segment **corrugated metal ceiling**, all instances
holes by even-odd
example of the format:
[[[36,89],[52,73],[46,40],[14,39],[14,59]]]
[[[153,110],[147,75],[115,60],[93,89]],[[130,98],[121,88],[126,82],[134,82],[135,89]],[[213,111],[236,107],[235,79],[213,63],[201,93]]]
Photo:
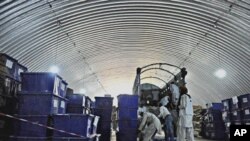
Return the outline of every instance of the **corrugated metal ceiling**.
[[[194,1],[146,0],[58,0],[54,1],[22,0],[14,1],[6,0],[0,2],[0,51],[9,54],[17,59],[32,71],[47,71],[50,66],[55,64],[60,67],[60,75],[77,91],[84,87],[89,95],[93,96],[108,93],[115,95],[122,93],[131,93],[136,68],[152,63],[165,62],[181,66],[185,66],[188,70],[187,82],[190,93],[194,98],[195,104],[203,104],[209,101],[216,101],[236,95],[250,92],[250,0],[198,0]],[[166,81],[170,79],[170,75],[164,72],[152,70],[142,75],[146,76],[157,76],[162,78]],[[227,70],[227,76],[223,79],[218,79],[213,73],[220,68]],[[142,82],[149,82],[160,86],[164,85],[160,80],[146,79]],[[173,68],[164,68],[176,72]]]

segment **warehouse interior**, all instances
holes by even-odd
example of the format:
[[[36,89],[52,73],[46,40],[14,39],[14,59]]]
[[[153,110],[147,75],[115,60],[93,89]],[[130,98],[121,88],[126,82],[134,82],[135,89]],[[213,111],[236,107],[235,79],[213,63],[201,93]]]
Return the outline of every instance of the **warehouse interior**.
[[[138,95],[139,92],[134,90],[138,75],[138,69],[151,64],[157,64],[151,69],[140,74],[140,84],[151,84],[161,90],[180,73],[182,68],[186,69],[187,73],[184,84],[192,98],[193,105],[199,106],[203,109],[207,108],[208,103],[220,103],[224,100],[233,98],[234,105],[235,97],[250,93],[250,0],[244,0],[182,0],[178,1],[168,0],[20,0],[16,1],[4,0],[0,3],[0,53],[5,54],[17,60],[19,64],[28,68],[28,72],[52,72],[58,74],[67,85],[76,93],[82,93],[93,101],[98,97],[112,97],[113,106],[119,107],[119,95],[123,94]],[[112,141],[117,140],[113,131]],[[0,118],[4,113],[0,111]],[[197,141],[204,139],[200,138],[196,138]],[[59,139],[57,141],[64,141]]]

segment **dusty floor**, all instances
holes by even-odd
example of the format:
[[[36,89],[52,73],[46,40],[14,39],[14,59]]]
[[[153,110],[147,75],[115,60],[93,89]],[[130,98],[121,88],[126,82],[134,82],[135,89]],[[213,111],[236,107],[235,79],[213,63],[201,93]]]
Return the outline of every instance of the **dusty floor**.
[[[195,141],[214,141],[216,140],[211,140],[198,138],[195,138]]]
[[[199,138],[195,138],[195,141],[217,141],[215,140],[211,140]],[[112,136],[111,141],[116,141],[116,139],[115,132],[112,132]]]

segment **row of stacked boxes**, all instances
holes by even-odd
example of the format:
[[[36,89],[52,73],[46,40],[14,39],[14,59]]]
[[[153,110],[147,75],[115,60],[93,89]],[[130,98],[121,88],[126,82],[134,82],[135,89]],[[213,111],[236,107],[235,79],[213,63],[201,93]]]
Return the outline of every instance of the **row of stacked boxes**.
[[[27,68],[22,65],[15,59],[5,54],[1,53],[0,54],[0,114],[1,112],[0,119],[0,141],[6,141],[6,134],[7,136],[11,134],[13,129],[13,123],[11,119],[2,115],[3,114],[13,114],[17,113],[18,107],[18,102],[17,93],[20,88],[20,80],[21,82],[20,73],[22,72],[26,72]]]
[[[222,119],[222,114],[221,112],[223,107],[221,103],[209,103],[211,104],[207,104],[207,113],[202,124],[202,136],[209,139],[220,140],[225,139],[225,130],[224,123]]]
[[[249,122],[250,120],[250,94],[244,94],[246,95],[241,95],[237,97],[234,97],[230,99],[222,100],[223,106],[223,120],[226,122],[231,121],[229,122],[236,123],[242,123],[244,124]]]
[[[21,80],[20,74],[23,72],[29,71],[28,70],[28,69],[17,61],[17,60],[11,57],[6,54],[0,53],[0,72],[1,76],[5,76],[13,80],[20,82]]]
[[[33,125],[28,122],[18,121],[14,122],[15,127],[13,140],[18,140],[23,141],[24,136],[26,139],[31,138],[28,140],[35,140],[38,138],[46,138],[46,140],[60,140],[60,138],[67,138],[68,140],[72,140],[72,138],[81,137],[79,136],[89,137],[93,132],[91,131],[92,123],[94,116],[80,113],[72,114],[66,114],[67,102],[71,103],[72,100],[68,101],[65,97],[66,97],[66,93],[67,83],[61,79],[58,75],[51,73],[22,73],[22,86],[21,91],[18,96],[19,102],[19,110],[17,118],[26,120],[32,122],[36,122],[43,126]],[[85,139],[81,138],[76,138],[79,140],[93,140],[89,138]],[[55,128],[54,129],[46,128],[44,126]],[[72,133],[77,134],[73,135]]]
[[[224,123],[225,129],[226,127],[226,133],[229,140],[230,137],[230,125],[232,124],[239,125],[243,124],[247,125],[250,124],[250,94],[243,94],[245,95],[236,96],[229,99],[222,100],[223,106],[222,115]]]
[[[26,72],[27,68],[23,67],[22,65],[18,64],[16,60],[4,54],[1,54],[1,74],[0,105],[0,112],[6,114],[12,115],[16,114],[16,118],[25,120],[47,126],[51,126],[57,129],[78,133],[74,129],[78,130],[79,128],[73,125],[79,125],[79,123],[73,123],[75,119],[83,118],[83,122],[87,121],[85,117],[89,117],[90,121],[94,118],[89,115],[77,115],[82,114],[90,113],[91,100],[87,97],[77,94],[70,94],[66,95],[67,83],[58,75],[51,73],[23,73],[21,76],[21,72]],[[57,137],[67,137],[67,135],[44,127],[35,125],[15,119],[16,120],[0,115],[0,131],[1,139],[6,141],[9,136],[12,135],[10,140],[42,140],[49,139],[46,137],[53,137],[53,141]],[[130,137],[134,138],[137,126],[138,97],[131,98],[124,96],[120,96],[119,105],[119,119],[120,135],[131,132]],[[93,110],[94,114],[101,116],[100,124],[98,124],[99,129],[98,133],[102,134],[103,141],[110,140],[111,128],[112,98],[104,97],[96,97],[96,106]],[[97,127],[98,119],[91,122],[96,124],[92,130],[94,134]],[[86,130],[84,130],[80,135],[88,136]],[[85,126],[90,124],[89,121]],[[130,101],[132,101],[132,106],[130,102]],[[65,113],[71,113],[66,115]],[[86,127],[81,127],[85,129],[86,129]],[[22,83],[20,83],[22,78]],[[21,91],[17,91],[21,89]]]
[[[66,112],[66,113],[73,114],[82,114],[86,115],[93,114],[92,107],[93,109],[93,103],[90,98],[82,94],[75,94],[72,92],[67,94],[66,97],[69,101],[67,105]],[[100,117],[95,115],[93,119],[92,118],[91,126],[92,124],[91,129],[90,128],[92,134],[97,134],[98,125]],[[89,121],[88,126],[90,123]],[[73,125],[72,128],[74,127]],[[75,127],[77,127],[76,125]]]
[[[4,54],[1,54],[1,80],[1,84],[0,97],[0,141],[27,141],[44,140],[62,141],[66,140],[68,141],[72,140],[77,141],[87,141],[96,139],[95,137],[91,138],[86,138],[96,133],[96,127],[94,127],[98,122],[98,117],[94,117],[93,115],[83,114],[83,112],[78,113],[67,108],[67,103],[71,104],[73,100],[69,98],[69,102],[66,98],[66,94],[67,84],[62,78],[55,74],[51,73],[20,73],[27,71],[27,69],[21,70],[26,67],[18,67],[18,63],[12,58]],[[20,83],[21,80],[21,91],[17,94]],[[86,103],[90,103],[91,99],[87,98]],[[69,113],[77,113],[75,114],[65,114],[67,109]]]
[[[137,115],[138,107],[138,102],[139,100],[137,95],[129,95],[123,94],[118,96],[118,122],[119,132],[117,132],[117,141],[137,141],[137,137],[138,121],[138,113]]]
[[[11,101],[11,100],[16,98],[18,90],[20,90],[21,75],[20,77],[21,72],[25,72],[29,70],[28,69],[22,65],[18,63],[19,62],[15,59],[5,54],[0,53],[0,90],[1,102],[3,106],[4,102],[7,104],[8,102],[6,101]]]

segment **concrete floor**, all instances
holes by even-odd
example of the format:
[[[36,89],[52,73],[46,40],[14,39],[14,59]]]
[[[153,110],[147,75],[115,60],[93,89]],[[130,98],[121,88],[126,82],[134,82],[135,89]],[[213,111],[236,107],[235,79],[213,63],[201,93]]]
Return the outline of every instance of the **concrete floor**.
[[[215,140],[211,140],[199,138],[195,138],[195,141],[217,141]],[[116,141],[116,137],[115,132],[112,132],[112,136],[111,141]]]
[[[195,138],[195,141],[217,141],[215,140],[211,140],[199,138]]]

